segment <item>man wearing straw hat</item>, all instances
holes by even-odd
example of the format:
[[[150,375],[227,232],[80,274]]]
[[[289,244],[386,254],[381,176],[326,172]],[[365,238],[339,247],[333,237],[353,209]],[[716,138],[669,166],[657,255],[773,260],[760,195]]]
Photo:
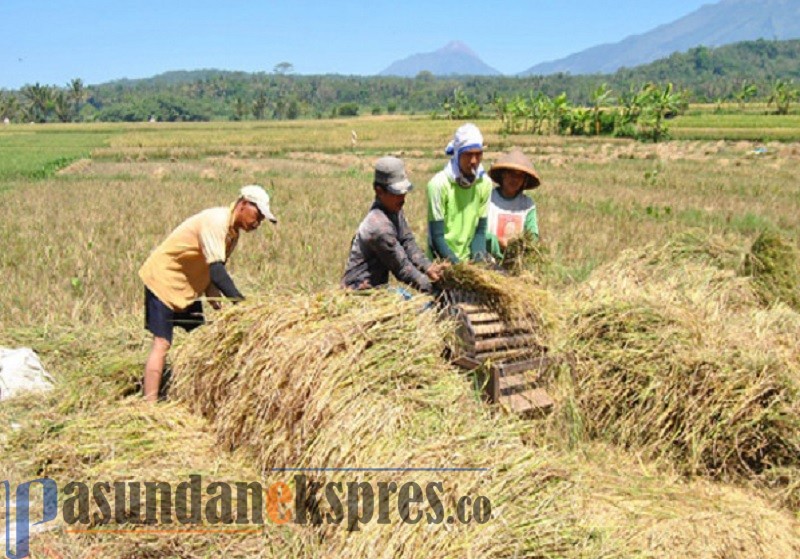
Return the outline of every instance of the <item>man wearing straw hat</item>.
[[[207,209],[185,220],[152,252],[139,271],[139,275],[145,285],[145,326],[153,335],[153,341],[144,371],[144,399],[152,403],[157,400],[167,353],[172,343],[174,326],[179,326],[188,332],[204,323],[203,309],[199,297],[204,294],[211,297],[223,296],[237,301],[243,298],[224,266],[235,248],[242,230],[247,232],[256,230],[265,218],[276,224],[277,220],[270,210],[269,196],[260,185],[249,185],[241,188],[238,198],[231,206]],[[210,302],[216,309],[220,304],[215,300]]]
[[[489,205],[487,243],[487,249],[498,261],[502,259],[509,240],[527,231],[538,241],[539,235],[536,206],[534,201],[523,192],[537,188],[540,184],[540,179],[529,158],[520,149],[516,148],[501,156],[489,171],[489,175],[498,186],[492,191]]]
[[[342,280],[342,287],[354,289],[365,289],[387,285],[390,272],[400,281],[426,293],[432,292],[432,283],[440,279],[441,267],[431,262],[424,254],[417,244],[402,209],[406,194],[414,188],[407,176],[403,160],[388,156],[378,159],[375,165],[373,185],[375,200],[352,240],[350,251]]]
[[[467,123],[458,128],[445,151],[451,158],[440,172],[435,175],[427,185],[428,201],[428,256],[443,258],[453,263],[468,260],[482,260],[486,258],[486,244],[485,237],[487,228],[488,204],[493,184],[481,165],[483,153],[483,136],[473,123]]]

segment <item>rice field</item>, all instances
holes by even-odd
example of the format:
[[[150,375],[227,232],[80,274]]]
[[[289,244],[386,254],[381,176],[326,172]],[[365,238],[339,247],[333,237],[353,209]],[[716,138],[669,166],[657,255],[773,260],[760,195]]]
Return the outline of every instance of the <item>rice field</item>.
[[[485,167],[512,145],[529,153],[543,181],[534,193],[546,261],[513,282],[501,304],[511,307],[534,292],[547,291],[550,347],[576,356],[576,371],[554,371],[551,380],[557,410],[544,420],[522,421],[482,404],[465,377],[440,358],[448,327],[419,312],[420,300],[404,307],[381,296],[348,298],[336,289],[354,231],[371,203],[372,163],[386,153],[403,157],[415,186],[404,209],[420,243],[425,242],[425,182],[446,163],[443,149],[458,123],[402,116],[288,122],[0,126],[0,273],[8,284],[0,293],[0,346],[32,346],[58,381],[55,392],[0,405],[0,480],[24,480],[47,474],[57,479],[184,479],[192,472],[224,479],[278,480],[274,466],[425,464],[488,467],[489,474],[446,475],[447,486],[485,492],[497,506],[497,516],[483,527],[368,526],[356,535],[340,528],[265,525],[258,533],[185,535],[46,532],[32,540],[35,557],[397,557],[800,557],[800,409],[797,241],[800,225],[800,144],[770,130],[761,141],[737,138],[740,122],[675,122],[675,137],[691,129],[699,135],[655,145],[617,139],[501,136],[497,121],[478,122],[486,137]],[[149,348],[137,270],[152,249],[183,219],[206,207],[230,204],[243,184],[264,184],[280,223],[242,236],[230,270],[249,303],[210,314],[212,324],[189,336],[178,333],[174,353],[177,401],[150,408],[139,403],[135,388]]]

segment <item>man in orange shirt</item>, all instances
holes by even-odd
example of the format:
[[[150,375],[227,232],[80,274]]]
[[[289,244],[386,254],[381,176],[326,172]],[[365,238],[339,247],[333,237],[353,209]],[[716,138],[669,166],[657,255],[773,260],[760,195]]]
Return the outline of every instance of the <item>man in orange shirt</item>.
[[[238,199],[231,206],[207,209],[185,220],[153,251],[139,271],[139,275],[145,285],[145,326],[153,335],[153,343],[144,369],[144,399],[151,402],[156,402],[167,353],[172,343],[174,326],[179,326],[189,331],[204,323],[203,310],[199,297],[204,294],[210,297],[224,296],[235,301],[243,299],[224,266],[237,245],[240,231],[254,231],[265,218],[276,224],[277,220],[270,210],[269,197],[262,187],[250,184],[241,189]],[[218,302],[212,301],[212,306],[218,307]]]

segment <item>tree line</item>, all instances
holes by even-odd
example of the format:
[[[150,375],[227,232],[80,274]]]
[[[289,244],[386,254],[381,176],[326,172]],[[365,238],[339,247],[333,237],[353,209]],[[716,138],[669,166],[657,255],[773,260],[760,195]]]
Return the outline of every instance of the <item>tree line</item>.
[[[62,86],[33,84],[16,91],[0,91],[0,120],[23,122],[132,121],[171,121],[244,120],[323,118],[369,114],[427,114],[445,116],[460,112],[474,112],[486,116],[500,113],[512,133],[519,127],[540,126],[587,134],[610,125],[597,105],[610,102],[611,90],[619,92],[615,100],[623,103],[642,93],[648,84],[672,84],[670,95],[680,94],[683,102],[735,103],[740,106],[759,100],[769,104],[772,111],[787,114],[799,97],[796,81],[800,81],[800,41],[767,41],[759,40],[711,49],[702,46],[634,69],[622,69],[611,75],[555,75],[522,77],[436,77],[424,71],[413,78],[324,75],[320,76],[293,75],[290,62],[277,64],[271,73],[250,73],[209,70],[172,72],[144,80],[122,80],[88,87],[79,77]],[[537,110],[551,106],[568,117],[539,119]]]

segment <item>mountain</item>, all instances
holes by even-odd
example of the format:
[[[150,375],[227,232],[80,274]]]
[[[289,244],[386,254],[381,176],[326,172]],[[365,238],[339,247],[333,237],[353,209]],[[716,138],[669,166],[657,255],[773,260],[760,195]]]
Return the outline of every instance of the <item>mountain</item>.
[[[647,63],[700,45],[713,47],[741,41],[755,40],[760,38],[782,40],[800,38],[800,0],[723,0],[714,4],[706,5],[684,17],[640,35],[630,36],[617,43],[596,46],[555,61],[537,64],[519,75],[546,75],[561,72],[574,74],[611,73],[622,67],[631,67]]]
[[[164,72],[151,77],[143,78],[122,78],[96,85],[106,85],[128,87],[146,83],[151,86],[168,86],[172,85],[192,83],[200,81],[222,78],[230,80],[235,79],[245,80],[250,78],[255,75],[264,75],[263,71],[258,74],[239,71],[234,71],[215,69],[199,69],[195,70],[177,70]]]
[[[501,74],[500,72],[484,63],[467,45],[458,41],[454,41],[439,49],[432,52],[415,54],[404,59],[394,62],[378,74],[382,76],[390,76],[413,77],[423,71],[428,71],[437,76],[470,75],[492,76]]]
[[[643,65],[632,68],[622,68],[608,78],[618,83],[633,82],[672,82],[683,87],[691,89],[697,93],[709,89],[717,89],[719,95],[725,88],[723,84],[740,86],[744,79],[751,84],[756,82],[769,83],[777,79],[788,80],[800,80],[800,40],[770,41],[760,39],[755,41],[745,41],[712,48],[701,46],[690,49],[685,52],[676,52],[668,57]],[[585,76],[586,80],[597,76]]]

